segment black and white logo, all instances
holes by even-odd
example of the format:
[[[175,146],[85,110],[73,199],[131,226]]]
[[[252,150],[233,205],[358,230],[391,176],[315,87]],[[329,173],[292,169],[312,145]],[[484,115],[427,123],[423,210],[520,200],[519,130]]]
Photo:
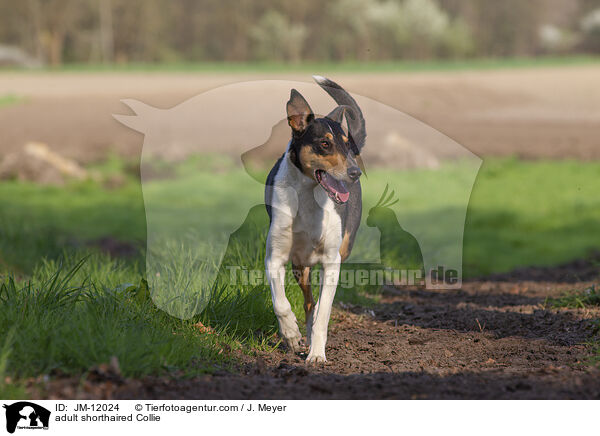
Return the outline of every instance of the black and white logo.
[[[16,429],[48,429],[50,416],[51,412],[43,407],[31,402],[22,401],[7,405],[2,405],[6,410],[6,429],[10,434],[14,433]]]

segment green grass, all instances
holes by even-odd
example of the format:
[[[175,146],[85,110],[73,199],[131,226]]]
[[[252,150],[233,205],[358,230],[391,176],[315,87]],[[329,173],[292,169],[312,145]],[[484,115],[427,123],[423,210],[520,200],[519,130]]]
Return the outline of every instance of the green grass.
[[[485,160],[474,185],[464,228],[464,274],[469,277],[509,271],[521,266],[550,266],[587,256],[591,250],[600,248],[600,198],[595,194],[600,188],[600,163],[573,161],[521,161],[511,158]],[[219,170],[227,180],[226,185],[210,174],[203,174],[189,167],[190,177],[183,175],[175,181],[153,181],[146,185],[146,211],[153,229],[192,229],[196,232],[205,232],[207,240],[213,234],[228,233],[237,226],[252,206],[262,203],[262,186],[249,180],[244,170],[222,165]],[[464,165],[445,165],[440,170],[415,170],[409,171],[371,170],[363,184],[364,220],[388,183],[394,187],[401,206],[397,208],[398,218],[404,228],[431,233],[453,230],[449,223],[462,220],[462,196],[466,185]],[[364,221],[354,251],[366,259],[375,248],[376,240],[366,233],[367,227]],[[210,215],[192,216],[184,214],[185,208],[229,211],[215,220]],[[238,201],[232,202],[233,195]]]
[[[145,205],[140,186],[130,174],[119,188],[107,189],[97,182],[74,183],[61,187],[44,187],[12,181],[0,183],[0,365],[0,396],[16,397],[23,394],[19,382],[33,375],[63,373],[79,375],[117,355],[125,376],[178,373],[196,374],[231,365],[236,360],[220,350],[230,348],[250,352],[270,349],[275,345],[277,328],[267,284],[230,284],[225,265],[239,265],[262,271],[267,218],[263,206],[247,207],[261,203],[262,185],[249,179],[244,170],[225,160],[204,157],[175,168],[161,163],[160,172],[178,178],[154,179],[144,185]],[[586,256],[592,249],[600,247],[600,163],[567,161],[521,161],[514,159],[492,159],[484,162],[472,193],[465,227],[464,250],[465,275],[472,277],[528,265],[553,265]],[[460,217],[459,187],[462,174],[461,163],[436,170],[415,170],[411,171],[371,170],[363,185],[365,209],[376,203],[385,184],[395,185],[402,209],[398,215],[402,223],[417,223],[434,231],[438,222]],[[238,230],[233,233],[222,263],[207,266],[217,270],[216,281],[208,280],[197,272],[207,267],[197,255],[212,245],[154,245],[167,250],[160,278],[147,273],[143,247],[147,237],[174,236],[193,242],[229,231],[232,227]],[[141,249],[131,257],[116,258],[100,253],[94,242],[107,236]],[[377,291],[368,287],[339,288],[336,300],[367,305],[377,301]],[[287,292],[297,319],[304,319],[301,292],[294,283]],[[126,165],[116,158],[94,169],[105,176],[123,172]],[[181,309],[169,298],[177,293],[191,309],[184,320],[168,315]],[[598,301],[595,289],[593,294],[580,295],[567,304],[591,304]],[[213,328],[219,335],[202,333],[194,325],[198,322]],[[374,241],[361,239],[355,250],[371,250]],[[191,266],[184,271],[168,268],[178,263]],[[222,211],[218,214],[193,213],[204,209]],[[161,303],[159,308],[149,302],[148,295]],[[200,163],[213,172],[198,171]],[[178,291],[189,290],[170,294],[159,287]],[[4,384],[5,377],[11,377],[14,383]]]
[[[568,292],[558,298],[550,299],[548,302],[551,306],[557,308],[561,307],[572,308],[579,308],[583,309],[595,306],[600,306],[600,291],[596,286],[592,286],[583,290],[577,290]]]
[[[600,290],[597,285],[593,285],[585,289],[572,290],[564,293],[561,297],[548,299],[545,303],[554,308],[589,309],[600,307]],[[593,330],[591,333],[591,339],[584,344],[591,349],[591,355],[587,361],[593,365],[600,366],[600,319],[593,320]]]
[[[302,72],[323,73],[327,72],[350,73],[389,73],[412,72],[480,70],[568,66],[577,65],[593,65],[598,63],[598,57],[583,55],[565,56],[555,56],[504,58],[488,58],[453,60],[427,60],[379,61],[375,62],[363,61],[319,62],[308,61],[296,64],[265,62],[246,63],[242,62],[235,63],[229,62],[190,62],[157,64],[145,63],[115,64],[111,65],[91,64],[69,64],[56,68],[45,68],[33,70],[17,70],[25,72],[93,72],[162,72],[217,73],[273,73]],[[3,71],[14,71],[14,69],[8,69]]]
[[[6,107],[7,106],[16,104],[22,102],[24,99],[21,97],[11,94],[7,94],[9,95],[0,95],[0,108]]]
[[[195,374],[212,371],[215,364],[227,365],[220,351],[224,344],[236,346],[229,338],[223,335],[200,334],[192,322],[183,322],[159,311],[147,296],[143,286],[124,285],[109,287],[102,284],[102,276],[82,274],[81,268],[87,264],[85,259],[69,267],[43,268],[37,271],[36,282],[16,282],[11,278],[4,280],[0,287],[0,331],[5,332],[0,357],[0,374],[5,373],[18,380],[43,374],[82,374],[101,363],[108,363],[112,356],[116,356],[124,377],[136,377],[149,374],[178,372],[184,374]],[[112,269],[117,275],[122,265],[114,264]],[[89,265],[104,259],[94,259]],[[11,394],[6,390],[0,394]]]
[[[42,258],[56,258],[66,249],[70,251],[85,247],[88,242],[107,236],[141,245],[146,235],[143,203],[140,186],[130,182],[125,186],[116,190],[106,190],[95,182],[75,183],[64,187],[40,186],[31,183],[3,182],[0,186],[0,196],[2,203],[0,214],[0,271],[10,271],[20,275],[30,274]]]
[[[531,162],[508,159],[496,160],[492,159],[484,162],[473,190],[465,225],[464,256],[465,270],[468,277],[497,272],[506,272],[520,266],[551,266],[587,256],[590,251],[600,247],[600,198],[595,193],[600,187],[600,162],[548,161]]]
[[[566,292],[558,298],[550,298],[546,300],[546,304],[553,308],[589,309],[600,307],[600,290],[597,285],[593,285],[584,289],[573,290]],[[591,349],[591,355],[587,361],[593,365],[600,366],[600,319],[593,320],[593,330],[591,334],[591,339],[584,344]]]

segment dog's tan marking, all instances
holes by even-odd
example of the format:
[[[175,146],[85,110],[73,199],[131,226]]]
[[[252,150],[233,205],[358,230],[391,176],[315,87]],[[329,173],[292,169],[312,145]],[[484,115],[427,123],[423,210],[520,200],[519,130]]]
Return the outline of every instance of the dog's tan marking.
[[[337,151],[332,154],[324,156],[322,155],[316,154],[310,146],[303,146],[300,150],[299,155],[299,159],[302,165],[303,171],[309,177],[314,178],[314,171],[320,169],[328,172],[342,174],[347,170],[345,168],[347,156]]]
[[[293,115],[288,117],[288,124],[296,131],[302,131],[306,128],[307,124],[307,115],[305,114],[302,114],[298,115]]]
[[[343,164],[346,160],[346,156],[341,153],[337,152],[331,155],[325,156],[324,156],[320,159],[323,159],[327,163],[330,169],[332,169],[338,166]]]
[[[312,177],[315,170],[320,169],[327,171],[331,171],[337,169],[344,171],[343,166],[347,158],[342,153],[336,152],[334,154],[323,156],[315,153],[310,146],[305,146],[300,149],[299,158],[306,175]]]
[[[326,134],[325,132],[325,137],[330,140],[333,140],[333,135],[331,133],[327,132]]]
[[[349,232],[345,232],[343,236],[342,243],[339,252],[341,257],[341,261],[343,262],[349,257],[350,253],[350,239],[351,235]]]
[[[296,279],[303,293],[304,299],[304,306],[305,316],[307,320],[309,315],[313,308],[315,304],[312,293],[310,279],[310,275],[311,267],[300,267],[293,265],[292,268]]]
[[[342,138],[345,143],[347,143],[349,141],[348,137],[347,137],[343,135],[342,134]]]
[[[318,161],[318,157],[313,151],[311,147],[305,146],[300,149],[299,158],[300,162],[301,162],[304,173],[309,177],[313,178],[315,169],[318,169],[314,166]]]

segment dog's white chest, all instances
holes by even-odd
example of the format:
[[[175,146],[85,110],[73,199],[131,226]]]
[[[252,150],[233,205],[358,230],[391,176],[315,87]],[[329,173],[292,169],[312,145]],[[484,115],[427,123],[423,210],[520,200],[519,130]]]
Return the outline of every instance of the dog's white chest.
[[[319,263],[330,262],[337,256],[342,240],[342,225],[340,217],[335,209],[334,205],[322,188],[317,185],[312,189],[306,189],[298,192],[299,208],[292,225],[292,241],[291,259],[294,264],[305,266],[311,266]]]
[[[273,221],[271,227],[269,236],[274,244],[280,247],[288,247],[290,259],[294,264],[301,266],[312,266],[318,263],[332,262],[338,255],[342,240],[342,222],[333,202],[322,188],[297,170],[286,156],[275,179],[275,185],[272,190]]]

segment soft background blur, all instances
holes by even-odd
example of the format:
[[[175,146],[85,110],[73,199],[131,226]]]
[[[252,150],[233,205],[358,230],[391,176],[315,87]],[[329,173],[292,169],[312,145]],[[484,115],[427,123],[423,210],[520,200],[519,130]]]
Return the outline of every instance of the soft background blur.
[[[386,61],[402,59],[451,59],[498,56],[533,56],[546,54],[598,53],[600,48],[600,3],[596,0],[515,0],[493,1],[467,0],[336,0],[329,2],[310,0],[299,2],[276,0],[256,2],[244,0],[28,0],[17,2],[3,0],[0,4],[0,40],[6,52],[11,47],[19,48],[30,63],[56,66],[72,63],[92,63],[219,62],[281,61],[295,63],[306,61]],[[10,62],[6,53],[0,62]]]

